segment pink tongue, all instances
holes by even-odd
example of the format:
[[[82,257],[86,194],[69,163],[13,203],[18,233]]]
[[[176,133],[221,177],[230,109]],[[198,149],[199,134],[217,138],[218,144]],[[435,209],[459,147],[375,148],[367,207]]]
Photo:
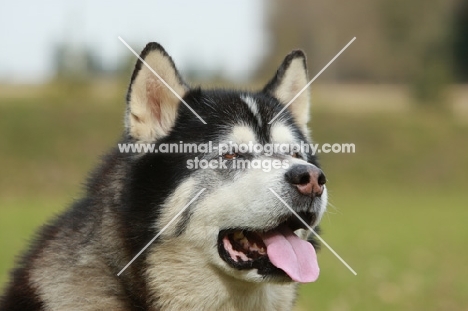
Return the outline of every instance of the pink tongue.
[[[315,250],[310,243],[301,239],[290,229],[286,226],[282,226],[279,228],[268,232],[263,235],[263,240],[267,248],[267,253],[270,260],[273,265],[287,273],[292,280],[303,283],[312,282],[316,281],[319,275],[319,269]]]

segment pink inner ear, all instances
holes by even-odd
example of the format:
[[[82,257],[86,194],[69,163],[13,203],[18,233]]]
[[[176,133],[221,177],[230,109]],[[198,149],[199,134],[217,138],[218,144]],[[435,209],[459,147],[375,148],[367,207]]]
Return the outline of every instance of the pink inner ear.
[[[163,93],[161,90],[161,84],[157,81],[153,79],[149,79],[147,80],[146,89],[146,95],[149,107],[148,107],[151,113],[155,120],[157,120],[160,125],[162,125],[161,122],[161,106]]]

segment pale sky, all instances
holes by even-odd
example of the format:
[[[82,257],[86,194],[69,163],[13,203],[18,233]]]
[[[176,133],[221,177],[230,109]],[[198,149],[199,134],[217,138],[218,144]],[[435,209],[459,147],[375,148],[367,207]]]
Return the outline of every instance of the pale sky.
[[[52,75],[53,49],[55,43],[66,41],[78,45],[89,44],[98,55],[103,58],[105,65],[111,66],[132,53],[116,38],[120,36],[138,52],[147,42],[154,41],[159,42],[174,59],[178,67],[182,69],[192,63],[196,63],[198,67],[208,71],[220,68],[232,79],[242,79],[249,75],[263,56],[268,47],[269,40],[264,31],[264,2],[260,0],[243,0],[231,1],[209,0],[186,1],[178,0],[150,1],[103,1],[20,0],[3,2],[0,9],[0,80],[5,82],[40,82]]]

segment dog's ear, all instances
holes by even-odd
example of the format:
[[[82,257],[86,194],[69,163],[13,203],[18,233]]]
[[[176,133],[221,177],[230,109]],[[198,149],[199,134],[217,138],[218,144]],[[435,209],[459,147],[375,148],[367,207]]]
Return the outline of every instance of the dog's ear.
[[[272,80],[264,87],[263,91],[273,96],[286,106],[308,83],[306,59],[304,52],[300,50],[295,50],[286,56]],[[304,90],[289,106],[288,108],[296,120],[297,124],[307,133],[307,123],[309,120],[309,116],[310,98],[308,90]]]
[[[155,72],[160,76],[158,78],[139,58],[133,72],[128,90],[127,97],[126,129],[129,135],[138,141],[147,142],[151,142],[167,135],[172,128],[175,122],[180,101],[172,92],[168,86],[170,86],[181,98],[187,92],[188,88],[181,78],[171,58],[166,52],[160,44],[152,42],[146,45],[140,56],[145,62]]]

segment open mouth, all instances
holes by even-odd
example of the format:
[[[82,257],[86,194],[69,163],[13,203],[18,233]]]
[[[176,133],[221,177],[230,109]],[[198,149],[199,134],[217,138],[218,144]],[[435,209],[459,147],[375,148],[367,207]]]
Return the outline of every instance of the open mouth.
[[[259,274],[273,276],[285,276],[294,281],[303,283],[312,282],[318,278],[319,270],[315,249],[312,244],[298,237],[293,231],[302,228],[307,228],[293,215],[278,226],[271,229],[254,231],[242,228],[222,230],[219,234],[218,241],[218,250],[221,258],[231,266],[240,270],[253,269],[257,269]],[[315,219],[315,215],[311,213],[300,213],[301,218],[307,223],[311,223]]]

